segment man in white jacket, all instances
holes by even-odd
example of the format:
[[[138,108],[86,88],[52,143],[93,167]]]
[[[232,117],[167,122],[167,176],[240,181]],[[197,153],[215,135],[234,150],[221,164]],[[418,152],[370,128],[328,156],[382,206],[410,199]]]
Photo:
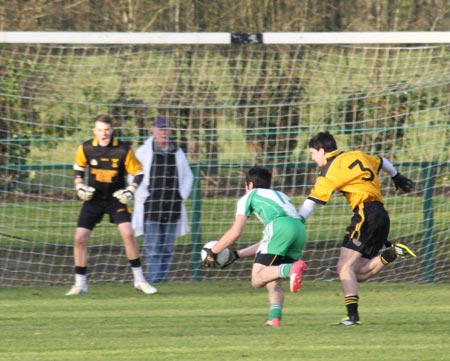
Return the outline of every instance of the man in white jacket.
[[[172,264],[176,237],[188,234],[188,221],[186,208],[184,202],[189,196],[191,191],[194,177],[184,151],[175,144],[170,138],[172,131],[169,121],[165,118],[160,117],[155,120],[152,130],[153,135],[144,142],[136,151],[136,156],[143,165],[144,178],[137,190],[135,196],[135,203],[132,221],[132,225],[136,236],[144,236],[145,261],[148,281],[155,283],[166,281]]]

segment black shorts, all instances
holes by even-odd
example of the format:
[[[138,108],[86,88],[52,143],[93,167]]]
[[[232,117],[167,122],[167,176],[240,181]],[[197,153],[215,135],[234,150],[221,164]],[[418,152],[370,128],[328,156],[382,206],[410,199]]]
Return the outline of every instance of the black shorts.
[[[281,264],[288,263],[292,263],[296,261],[296,260],[284,256],[271,254],[264,254],[258,253],[256,256],[254,263],[258,263],[263,265],[266,266],[277,266]]]
[[[115,223],[117,225],[127,222],[131,222],[131,213],[128,207],[120,202],[115,198],[112,198],[107,200],[102,200],[94,199],[84,202],[79,215],[77,226],[91,230],[93,230],[96,225],[101,222],[104,214],[109,214],[111,223]]]
[[[381,202],[367,202],[356,208],[350,224],[347,228],[343,243],[343,247],[354,250],[362,254],[363,257],[370,259],[377,255],[387,239],[390,231],[390,219],[388,213]]]

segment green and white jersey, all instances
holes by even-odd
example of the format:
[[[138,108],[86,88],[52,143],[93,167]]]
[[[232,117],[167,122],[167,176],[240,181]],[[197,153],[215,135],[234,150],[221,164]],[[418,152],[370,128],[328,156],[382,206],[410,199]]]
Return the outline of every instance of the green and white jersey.
[[[270,189],[258,188],[252,190],[238,200],[236,215],[244,215],[249,217],[253,212],[257,217],[265,226],[277,218],[284,217],[290,217],[299,219],[299,216],[294,205],[289,197],[284,193]]]
[[[306,232],[294,205],[289,197],[284,193],[270,189],[256,188],[249,192],[238,201],[237,206],[236,216],[241,215],[248,217],[254,213],[263,224],[264,228],[261,243],[256,254],[267,254],[283,256],[291,260],[296,260],[300,258],[306,242]]]

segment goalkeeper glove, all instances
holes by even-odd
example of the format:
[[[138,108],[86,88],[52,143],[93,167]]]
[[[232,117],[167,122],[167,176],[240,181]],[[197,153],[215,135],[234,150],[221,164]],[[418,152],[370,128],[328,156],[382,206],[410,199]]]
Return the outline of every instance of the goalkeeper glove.
[[[398,172],[392,179],[396,187],[396,189],[400,189],[399,188],[405,192],[405,193],[409,193],[413,188],[414,185],[412,181],[404,176],[402,175]]]
[[[206,256],[203,261],[203,265],[206,267],[211,268],[215,268],[219,266],[218,262],[217,261],[217,254],[213,252],[212,251],[210,248],[203,248],[203,252],[204,250],[206,252]]]
[[[77,183],[76,185],[76,189],[77,195],[81,201],[87,201],[91,199],[92,198],[95,191],[95,188],[88,186],[82,183]]]
[[[233,249],[230,248],[229,250],[230,250],[228,258],[220,267],[222,269],[226,268],[227,267],[233,263],[240,258],[237,251]]]
[[[119,190],[114,193],[113,196],[119,200],[122,204],[128,204],[133,200],[136,189],[132,184],[125,189]]]

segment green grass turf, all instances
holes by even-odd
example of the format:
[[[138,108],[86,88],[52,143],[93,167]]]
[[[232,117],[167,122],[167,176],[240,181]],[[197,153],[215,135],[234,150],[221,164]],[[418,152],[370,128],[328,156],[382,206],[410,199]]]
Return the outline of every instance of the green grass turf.
[[[293,360],[332,360],[336,361],[369,360],[434,360],[448,360],[450,353],[450,284],[399,284],[367,283],[360,286],[360,309],[363,325],[355,327],[333,327],[328,324],[337,321],[345,314],[339,282],[306,282],[298,294],[286,293],[282,327],[277,329],[264,326],[268,308],[266,290],[252,290],[248,281],[209,281],[205,282],[173,282],[159,285],[159,294],[145,295],[134,291],[130,284],[91,284],[89,294],[72,297],[63,297],[69,287],[6,288],[0,289],[0,360],[40,360],[109,360]]]

